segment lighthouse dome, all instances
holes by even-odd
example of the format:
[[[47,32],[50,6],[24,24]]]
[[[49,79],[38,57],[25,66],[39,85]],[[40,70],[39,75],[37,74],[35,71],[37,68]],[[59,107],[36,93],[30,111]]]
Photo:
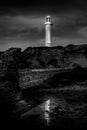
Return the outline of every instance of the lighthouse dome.
[[[46,22],[47,20],[48,22],[51,21],[51,17],[49,16],[47,16],[46,18]]]

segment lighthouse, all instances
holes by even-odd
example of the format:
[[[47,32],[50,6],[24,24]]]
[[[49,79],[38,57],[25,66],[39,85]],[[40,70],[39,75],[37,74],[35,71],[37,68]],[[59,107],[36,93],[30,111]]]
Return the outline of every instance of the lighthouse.
[[[53,25],[51,19],[51,17],[49,16],[46,17],[45,28],[45,46],[47,47],[51,47],[51,26]]]

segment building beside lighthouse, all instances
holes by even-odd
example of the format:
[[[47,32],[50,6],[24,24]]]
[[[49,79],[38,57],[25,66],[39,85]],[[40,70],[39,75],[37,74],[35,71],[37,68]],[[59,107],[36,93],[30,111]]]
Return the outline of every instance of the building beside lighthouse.
[[[52,40],[51,42],[52,39],[51,36],[51,27],[53,24],[51,20],[51,17],[49,16],[46,17],[45,28],[45,46],[47,47],[51,47]]]

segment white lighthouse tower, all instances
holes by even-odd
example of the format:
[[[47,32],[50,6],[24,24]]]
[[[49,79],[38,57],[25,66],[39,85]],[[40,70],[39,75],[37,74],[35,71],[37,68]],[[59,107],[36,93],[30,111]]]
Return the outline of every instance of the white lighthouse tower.
[[[47,47],[51,47],[51,26],[53,25],[51,19],[51,17],[49,16],[46,17],[45,28],[45,46]]]

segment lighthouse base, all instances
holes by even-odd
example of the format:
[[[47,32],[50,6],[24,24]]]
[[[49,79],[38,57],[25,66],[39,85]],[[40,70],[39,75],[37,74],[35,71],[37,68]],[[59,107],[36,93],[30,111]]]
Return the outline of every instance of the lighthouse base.
[[[51,43],[45,43],[46,48],[47,47],[51,47]]]

